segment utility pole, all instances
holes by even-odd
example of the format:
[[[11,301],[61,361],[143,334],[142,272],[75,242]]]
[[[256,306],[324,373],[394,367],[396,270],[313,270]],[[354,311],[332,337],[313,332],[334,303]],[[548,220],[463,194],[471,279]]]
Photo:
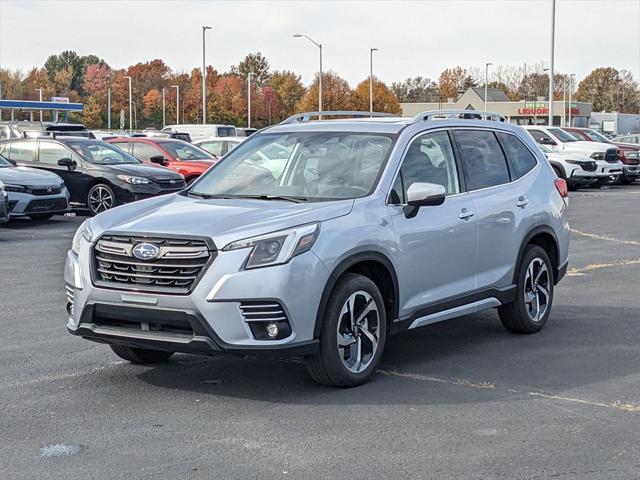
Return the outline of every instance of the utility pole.
[[[205,48],[206,50],[205,42],[205,38],[206,30],[213,28],[209,26],[202,26],[202,53],[203,57],[202,80],[202,123],[205,124],[207,123],[206,108],[206,71]]]
[[[129,99],[129,130],[133,129],[133,112],[132,108],[133,104],[132,97],[132,80],[131,76],[124,76],[124,78],[128,79]]]
[[[373,112],[373,52],[379,50],[376,48],[370,48],[370,79],[369,86],[370,108],[370,112]]]
[[[568,119],[569,125],[571,128],[572,124],[572,93],[574,82],[574,78],[575,74],[571,74],[570,76],[569,93],[569,110]]]
[[[488,70],[492,63],[486,63],[485,66],[485,76],[484,97],[484,110],[486,113],[487,109],[488,89]]]
[[[162,127],[163,129],[166,125],[166,103],[165,99],[166,93],[166,89],[162,87]]]
[[[41,103],[43,99],[42,98],[43,89],[41,88],[37,88],[34,90],[39,92],[39,100]],[[39,112],[40,122],[44,121],[43,120],[43,112],[42,108]]]
[[[108,128],[110,131],[111,127],[111,89],[109,86],[107,93],[107,101],[108,105],[107,112],[107,118]]]
[[[179,85],[174,85],[171,87],[176,89],[176,124],[179,124]]]
[[[551,27],[551,46],[550,67],[549,90],[549,126],[552,127],[553,125],[553,103],[554,81],[554,63],[555,41],[555,22],[556,0],[552,0]]]
[[[250,71],[248,74],[248,113],[247,128],[251,128],[251,84],[252,74]]]

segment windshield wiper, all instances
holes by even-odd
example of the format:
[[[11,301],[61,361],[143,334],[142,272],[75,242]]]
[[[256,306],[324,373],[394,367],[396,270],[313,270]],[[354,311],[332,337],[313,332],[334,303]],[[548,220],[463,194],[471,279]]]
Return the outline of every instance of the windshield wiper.
[[[280,200],[289,201],[294,203],[298,203],[307,202],[309,198],[302,196],[296,196],[278,195],[274,195],[263,194],[259,195],[239,195],[235,197],[240,198],[247,198],[263,200]]]
[[[210,194],[200,193],[200,192],[189,191],[188,193],[189,195],[205,199],[227,199],[236,198],[233,196],[224,195]]]

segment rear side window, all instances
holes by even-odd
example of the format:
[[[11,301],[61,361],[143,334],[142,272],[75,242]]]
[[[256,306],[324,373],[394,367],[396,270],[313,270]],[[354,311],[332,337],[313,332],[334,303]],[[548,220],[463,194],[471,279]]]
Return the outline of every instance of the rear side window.
[[[61,145],[56,143],[41,141],[40,144],[39,157],[39,161],[41,164],[54,165],[58,165],[58,160],[65,158],[71,158],[72,156],[71,152],[68,149]]]
[[[461,161],[465,174],[467,189],[471,191],[503,184],[510,183],[510,176],[505,157],[493,132],[477,130],[458,130],[453,132],[460,151]]]
[[[535,167],[537,163],[536,159],[527,147],[514,135],[499,132],[496,133],[507,155],[510,166],[510,169],[515,179],[520,178],[523,176]]]
[[[19,141],[11,143],[11,144],[7,157],[14,161],[21,162],[32,162],[34,158],[36,143],[35,141],[31,142],[27,141]]]

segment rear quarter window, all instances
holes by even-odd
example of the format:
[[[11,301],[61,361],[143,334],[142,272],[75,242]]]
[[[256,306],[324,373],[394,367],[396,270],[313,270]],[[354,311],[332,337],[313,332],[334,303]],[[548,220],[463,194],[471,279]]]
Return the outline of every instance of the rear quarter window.
[[[515,180],[525,175],[535,167],[537,163],[537,161],[535,157],[522,141],[515,136],[507,133],[498,132],[496,135],[500,141],[507,156],[511,171]]]

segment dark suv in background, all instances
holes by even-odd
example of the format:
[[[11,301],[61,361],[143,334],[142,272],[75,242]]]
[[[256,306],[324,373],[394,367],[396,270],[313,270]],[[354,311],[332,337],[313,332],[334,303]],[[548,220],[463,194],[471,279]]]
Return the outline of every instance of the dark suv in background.
[[[10,140],[0,143],[0,154],[18,165],[38,168],[56,173],[63,179],[70,193],[70,201],[78,206],[88,208],[91,214],[96,214],[121,204],[158,195],[180,191],[186,186],[183,176],[165,168],[154,166],[147,166],[127,153],[103,141],[78,137],[44,138]]]

